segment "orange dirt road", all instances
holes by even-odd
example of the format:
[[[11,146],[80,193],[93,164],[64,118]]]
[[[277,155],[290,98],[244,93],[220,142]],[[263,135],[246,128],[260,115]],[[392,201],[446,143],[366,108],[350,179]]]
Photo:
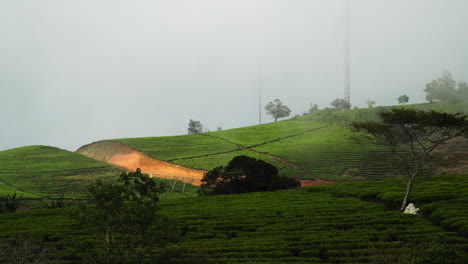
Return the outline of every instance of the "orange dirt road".
[[[301,184],[301,186],[311,186],[322,185],[337,184],[337,182],[333,181],[315,180],[299,180]]]
[[[139,167],[143,173],[146,173],[153,177],[157,177],[169,179],[174,179],[192,184],[198,186],[202,183],[200,181],[206,171],[191,169],[178,165],[173,164],[155,159],[133,149],[128,146],[118,142],[110,141],[101,141],[81,147],[76,152],[88,157],[111,164],[128,171],[134,171]]]

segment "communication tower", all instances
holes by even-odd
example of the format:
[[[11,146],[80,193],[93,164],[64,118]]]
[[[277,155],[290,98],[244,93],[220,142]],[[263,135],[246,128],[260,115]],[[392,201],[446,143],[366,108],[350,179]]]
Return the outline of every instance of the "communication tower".
[[[351,84],[350,75],[350,24],[350,4],[349,0],[344,0],[345,1],[344,20],[344,99],[348,102],[350,103],[351,98],[350,97],[350,88]]]

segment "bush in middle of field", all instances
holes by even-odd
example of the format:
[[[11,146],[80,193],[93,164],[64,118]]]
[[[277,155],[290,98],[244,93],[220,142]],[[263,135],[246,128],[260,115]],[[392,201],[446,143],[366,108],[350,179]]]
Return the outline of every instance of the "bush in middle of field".
[[[212,194],[231,194],[262,191],[269,191],[299,187],[301,185],[297,180],[279,175],[276,167],[264,161],[246,156],[236,156],[229,162],[227,166],[219,166],[207,172],[201,180],[202,184],[199,193],[203,195]]]

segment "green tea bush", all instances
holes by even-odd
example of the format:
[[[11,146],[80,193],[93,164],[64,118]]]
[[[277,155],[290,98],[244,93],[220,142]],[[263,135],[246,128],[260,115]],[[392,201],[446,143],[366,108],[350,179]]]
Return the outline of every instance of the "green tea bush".
[[[0,213],[4,212],[5,213],[13,213],[19,208],[22,201],[22,196],[24,195],[19,195],[17,198],[17,194],[15,191],[12,195],[8,194],[3,198],[0,198]]]

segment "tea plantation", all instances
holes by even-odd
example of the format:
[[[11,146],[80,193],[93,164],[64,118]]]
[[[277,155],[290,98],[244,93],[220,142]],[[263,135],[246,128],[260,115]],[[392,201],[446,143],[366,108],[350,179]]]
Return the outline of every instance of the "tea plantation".
[[[67,197],[81,198],[84,196],[85,186],[91,183],[98,177],[106,178],[110,179],[114,178],[119,174],[119,170],[109,164],[93,160],[76,153],[71,152],[53,147],[45,146],[30,146],[3,151],[0,151],[0,196],[4,196],[8,193],[16,192],[23,195],[24,198],[36,198],[48,196],[55,197],[59,197],[63,194]]]
[[[386,150],[369,144],[355,144],[349,139],[352,134],[347,125],[352,121],[373,120],[378,119],[378,113],[392,107],[404,107],[451,112],[468,111],[468,100],[456,103],[435,103],[355,109],[346,111],[332,111],[328,109],[318,111],[288,120],[272,123],[227,130],[190,135],[163,137],[119,139],[114,140],[125,144],[154,158],[193,168],[207,170],[225,164],[233,157],[239,155],[245,155],[262,159],[273,164],[279,168],[281,174],[294,178],[307,179],[315,178],[340,181],[361,180],[378,180],[388,178],[392,171],[383,160],[382,155]]]
[[[352,132],[344,127],[331,124],[307,121],[293,121],[289,120],[275,123],[229,130],[212,132],[194,135],[152,138],[116,139],[118,141],[158,159],[193,168],[207,170],[227,163],[233,157],[239,155],[245,155],[265,160],[279,168],[281,174],[291,177],[305,179],[319,178],[333,180],[351,180],[356,177],[372,179],[384,178],[388,170],[376,154],[383,149],[369,145],[357,145],[349,141]]]
[[[466,213],[467,175],[454,176],[434,176],[414,192],[414,201],[423,208],[423,216],[407,215],[391,208],[392,199],[401,199],[400,193],[405,189],[395,180],[366,183],[339,184],[334,186],[303,187],[295,190],[167,200],[160,202],[161,214],[176,220],[178,224],[179,241],[154,250],[147,259],[147,263],[466,263],[468,250],[468,235],[464,230],[468,215]],[[37,238],[47,246],[50,257],[58,263],[81,263],[82,259],[72,249],[73,241],[83,239],[79,227],[70,218],[68,212],[74,208],[64,208],[51,210],[39,210],[13,214],[0,214],[0,239],[4,241],[15,238],[18,233],[25,233]],[[428,198],[430,192],[436,192],[433,200]],[[373,201],[366,201],[352,196],[369,199]],[[442,186],[438,192],[436,186]]]
[[[47,146],[30,146],[3,151],[0,151],[0,197],[4,197],[8,194],[16,193],[26,199],[35,200],[46,197],[55,198],[60,198],[63,194],[65,199],[81,199],[86,198],[87,186],[92,183],[98,178],[111,181],[116,180],[121,170],[109,164],[91,159],[79,154],[53,147]],[[189,184],[184,184],[180,182],[175,184],[174,191],[169,187],[167,192],[162,195],[162,198],[177,198],[191,196],[195,196],[198,188]],[[169,180],[160,179],[165,185],[170,186]]]

